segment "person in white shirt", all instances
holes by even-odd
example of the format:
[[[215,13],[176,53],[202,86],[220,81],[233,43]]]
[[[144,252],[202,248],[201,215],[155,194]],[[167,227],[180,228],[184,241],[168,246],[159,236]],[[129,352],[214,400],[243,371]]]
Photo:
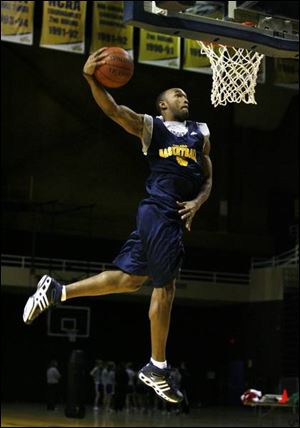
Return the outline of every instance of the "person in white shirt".
[[[94,381],[95,391],[94,406],[94,410],[98,410],[99,408],[99,404],[103,399],[103,386],[102,379],[103,361],[98,359],[97,359],[93,368],[90,372],[90,375],[93,377]]]
[[[103,409],[106,411],[112,410],[111,407],[112,403],[112,399],[114,395],[115,391],[115,363],[111,361],[109,361],[102,371],[102,381],[104,390],[103,405]]]
[[[59,371],[58,370],[58,364],[56,360],[51,360],[46,373],[47,381],[47,410],[55,410],[60,395],[59,386],[61,375]]]
[[[126,370],[128,377],[128,383],[126,397],[126,408],[127,412],[128,412],[133,409],[137,409],[136,388],[136,383],[137,373],[133,370],[131,361],[126,366]]]

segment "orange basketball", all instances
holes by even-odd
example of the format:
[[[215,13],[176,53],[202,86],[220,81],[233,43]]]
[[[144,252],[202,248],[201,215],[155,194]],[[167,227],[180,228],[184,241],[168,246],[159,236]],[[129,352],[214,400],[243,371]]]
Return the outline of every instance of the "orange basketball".
[[[118,88],[124,86],[131,78],[133,74],[134,70],[134,66],[133,61],[129,54],[124,49],[117,47],[110,47],[106,49],[105,53],[109,55],[105,58],[106,64],[100,66],[96,68],[94,74],[97,80],[104,86],[108,88]]]

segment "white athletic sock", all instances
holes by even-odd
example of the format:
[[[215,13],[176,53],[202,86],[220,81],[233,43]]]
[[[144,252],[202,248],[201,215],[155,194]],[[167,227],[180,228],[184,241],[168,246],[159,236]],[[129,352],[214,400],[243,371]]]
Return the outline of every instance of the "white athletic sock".
[[[167,368],[167,362],[166,360],[162,362],[159,362],[155,360],[151,357],[151,360],[152,364],[161,369],[163,369]]]
[[[62,286],[61,301],[63,301],[61,302],[66,301],[66,287],[64,286]]]

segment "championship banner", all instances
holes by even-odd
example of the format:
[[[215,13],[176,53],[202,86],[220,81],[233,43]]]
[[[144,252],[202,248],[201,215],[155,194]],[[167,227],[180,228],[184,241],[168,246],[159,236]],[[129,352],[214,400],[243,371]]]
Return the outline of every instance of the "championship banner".
[[[85,47],[84,37],[85,33],[86,1],[43,1],[43,18],[42,31],[40,43],[40,47],[48,48],[58,50],[79,53],[84,53]]]
[[[275,85],[298,90],[299,88],[299,62],[298,60],[283,58],[275,58],[274,75],[274,81]]]
[[[107,46],[107,47],[116,46],[124,49],[133,57],[133,27],[129,25],[125,25],[123,22],[123,1],[93,1],[93,14],[92,39],[90,49],[91,54],[102,47]]]
[[[1,1],[1,40],[11,42],[29,45],[33,45],[33,25],[34,1]]]
[[[193,71],[206,74],[212,74],[212,70],[210,66],[210,62],[206,55],[201,53],[201,48],[197,40],[184,39],[184,55],[183,68],[184,70]]]
[[[139,55],[138,62],[140,63],[176,69],[180,69],[180,38],[175,36],[153,32],[148,31],[144,29],[140,29]]]

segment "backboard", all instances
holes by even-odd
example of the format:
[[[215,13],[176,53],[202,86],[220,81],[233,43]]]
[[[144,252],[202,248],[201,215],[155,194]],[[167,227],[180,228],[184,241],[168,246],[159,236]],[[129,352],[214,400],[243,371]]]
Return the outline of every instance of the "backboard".
[[[241,1],[180,1],[124,1],[124,23],[153,31],[201,41],[217,43],[222,45],[239,47],[258,52],[271,57],[299,59],[299,29],[298,2],[292,1],[279,2]]]
[[[81,306],[59,305],[47,312],[47,332],[48,336],[62,337],[66,337],[72,342],[76,341],[77,338],[85,338],[89,337],[90,333],[90,308]]]

